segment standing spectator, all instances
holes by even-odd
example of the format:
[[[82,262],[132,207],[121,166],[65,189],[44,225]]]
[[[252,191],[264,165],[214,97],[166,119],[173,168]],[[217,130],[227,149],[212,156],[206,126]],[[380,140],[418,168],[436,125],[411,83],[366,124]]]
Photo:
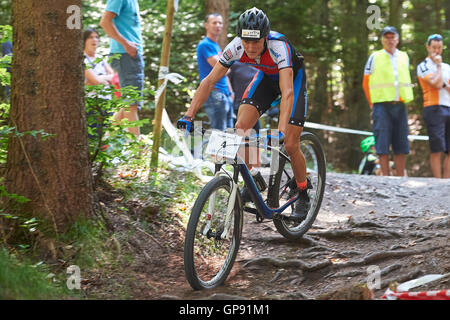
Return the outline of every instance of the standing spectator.
[[[84,62],[87,67],[85,70],[85,81],[86,85],[111,85],[113,80],[114,72],[106,60],[107,59],[102,59],[102,56],[96,53],[99,42],[99,33],[94,29],[86,29],[83,34],[84,46]],[[102,118],[109,114],[112,115],[106,110],[102,110],[101,106],[97,106],[95,110],[91,110],[88,112],[88,116],[98,115],[98,119],[94,120],[94,123],[90,123],[89,126],[96,131],[94,135],[89,135],[90,138],[94,138],[98,136],[102,136],[103,123]],[[108,100],[112,99],[111,95],[98,95],[97,98]],[[90,96],[95,97],[95,94],[91,91]]]
[[[434,34],[428,37],[426,48],[428,53],[427,57],[423,62],[418,65],[417,70],[418,79],[423,91],[424,101],[424,109],[423,114],[429,137],[429,143],[431,152],[430,157],[430,163],[434,178],[450,178],[450,75],[450,65],[442,62],[443,42],[442,36],[438,34]],[[446,154],[444,159],[443,174],[442,173],[441,157],[444,151]]]
[[[237,61],[231,66],[228,74],[228,78],[230,82],[234,94],[233,109],[235,114],[238,114],[238,110],[244,95],[246,89],[256,74],[258,70],[246,64]],[[260,128],[259,118],[258,121],[255,125],[254,128],[257,132]]]
[[[84,55],[85,59],[84,62],[88,68],[85,71],[85,80],[87,85],[97,85],[102,84],[107,85],[112,83],[114,72],[105,59],[100,61],[101,55],[97,54],[96,52],[99,42],[99,36],[98,32],[94,29],[86,29],[83,34],[84,44]]]
[[[1,47],[2,55],[3,56],[9,55],[10,57],[12,54],[12,45],[10,41],[5,41],[7,42],[2,43]],[[8,85],[5,87],[6,91],[6,98],[9,98],[10,91],[10,87]],[[10,68],[7,68],[7,72],[10,72]]]
[[[197,47],[197,56],[198,68],[201,80],[206,78],[218,61],[222,51],[218,43],[217,43],[223,27],[223,20],[221,15],[217,13],[211,13],[206,16],[205,21],[206,37],[200,41]],[[207,100],[203,105],[205,111],[211,123],[211,129],[223,130],[234,127],[233,118],[233,110],[230,85],[226,76],[219,80],[210,94]]]
[[[389,149],[391,144],[394,155],[394,163],[396,170],[396,175],[403,176],[405,172],[406,162],[406,156],[409,152],[408,129],[408,112],[404,104],[413,100],[413,94],[410,74],[409,69],[409,57],[406,53],[397,49],[399,41],[399,36],[397,31],[394,27],[388,26],[381,31],[381,42],[384,49],[374,52],[369,58],[365,67],[363,84],[364,92],[372,110],[373,130],[376,142],[376,152],[379,156],[382,174],[386,176],[389,175]]]
[[[120,122],[124,117],[130,121],[135,121],[139,120],[138,111],[142,106],[142,102],[144,79],[144,66],[142,41],[139,12],[139,5],[137,0],[107,0],[106,9],[100,21],[100,25],[111,38],[111,55],[120,54],[120,58],[112,61],[111,66],[118,72],[120,84],[120,87],[132,86],[137,88],[140,92],[141,97],[139,101],[135,101],[130,104],[129,110],[122,109],[115,115],[115,119]],[[138,137],[140,136],[140,127],[129,127],[128,131]]]

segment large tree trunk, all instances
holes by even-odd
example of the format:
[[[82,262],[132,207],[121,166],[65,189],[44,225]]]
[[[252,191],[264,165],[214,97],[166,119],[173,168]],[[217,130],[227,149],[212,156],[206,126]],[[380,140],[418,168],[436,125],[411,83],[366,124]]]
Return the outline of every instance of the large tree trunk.
[[[223,30],[218,42],[222,50],[228,43],[228,35],[227,37],[229,22],[229,15],[230,11],[229,4],[229,0],[205,0],[205,10],[206,14],[213,13],[220,13],[223,18]]]
[[[436,27],[437,33],[441,34],[442,32],[441,7],[441,1],[439,0],[435,0],[434,3],[435,12],[436,16]]]
[[[402,8],[403,0],[390,0],[389,3],[389,15],[388,24],[392,26],[396,27],[399,33],[400,40],[402,39],[401,20]]]
[[[40,2],[32,0],[12,0],[13,34],[12,85],[10,120],[10,126],[16,127],[19,132],[42,130],[54,136],[44,141],[38,136],[11,137],[8,150],[6,186],[8,192],[25,196],[32,201],[19,206],[13,201],[7,201],[7,210],[18,215],[38,217],[50,223],[56,232],[61,232],[81,215],[90,215],[93,210],[93,188],[89,157],[84,100],[84,90],[82,44],[81,29],[68,29],[67,20],[72,15],[67,13],[68,7],[75,5],[81,8],[81,0],[49,0]]]

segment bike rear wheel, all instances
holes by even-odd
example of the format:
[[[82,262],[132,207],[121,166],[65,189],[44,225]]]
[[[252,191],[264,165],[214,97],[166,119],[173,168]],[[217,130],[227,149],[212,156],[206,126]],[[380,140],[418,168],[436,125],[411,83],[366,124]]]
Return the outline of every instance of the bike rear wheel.
[[[300,223],[291,221],[285,216],[289,214],[289,210],[294,210],[294,205],[286,209],[282,216],[278,217],[274,217],[274,224],[278,232],[286,238],[290,240],[296,240],[300,238],[310,229],[314,222],[320,209],[325,187],[326,173],[326,164],[324,152],[319,140],[315,135],[309,132],[303,132],[300,141],[300,148],[305,157],[307,175],[311,180],[313,188],[308,190],[311,205],[306,218]],[[289,159],[279,156],[278,169],[274,177],[273,185],[268,199],[272,207],[278,207],[284,204],[291,197],[296,193],[295,179],[293,173]],[[285,153],[284,148],[281,150]]]
[[[184,254],[184,265],[186,277],[193,290],[210,289],[219,286],[226,280],[232,268],[238,252],[243,223],[243,217],[242,208],[238,195],[231,216],[230,229],[227,238],[223,239],[221,236],[224,230],[225,225],[226,213],[231,194],[232,181],[229,177],[223,176],[218,176],[209,182],[200,193],[193,207],[187,227],[185,239]]]

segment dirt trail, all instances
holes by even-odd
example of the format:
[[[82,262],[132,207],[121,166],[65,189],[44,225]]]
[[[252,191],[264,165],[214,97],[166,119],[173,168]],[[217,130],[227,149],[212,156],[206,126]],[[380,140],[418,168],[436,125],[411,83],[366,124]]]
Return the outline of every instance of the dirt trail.
[[[254,215],[246,214],[242,241],[236,264],[225,284],[213,290],[193,292],[184,277],[183,264],[183,244],[184,232],[180,226],[159,226],[159,230],[151,235],[141,230],[136,231],[128,248],[136,256],[133,264],[123,266],[124,274],[133,272],[126,285],[119,275],[116,280],[129,288],[129,297],[140,299],[314,299],[321,296],[354,299],[363,298],[366,293],[358,284],[368,282],[375,271],[381,271],[380,288],[373,291],[375,298],[380,298],[390,283],[394,281],[399,283],[428,274],[445,274],[450,272],[450,181],[427,178],[410,178],[363,176],[346,174],[328,173],[324,200],[316,222],[304,238],[296,242],[286,241],[276,230],[272,222],[267,220],[262,223],[257,223]],[[450,289],[450,281],[448,277],[434,285],[431,289]],[[339,294],[334,291],[354,285],[352,289]],[[127,228],[117,220],[118,225]]]

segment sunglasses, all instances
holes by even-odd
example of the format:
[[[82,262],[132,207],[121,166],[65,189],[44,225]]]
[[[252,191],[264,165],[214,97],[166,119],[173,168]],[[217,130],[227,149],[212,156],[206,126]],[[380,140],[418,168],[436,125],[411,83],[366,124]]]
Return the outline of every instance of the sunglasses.
[[[439,34],[433,34],[428,37],[427,44],[430,45],[431,41],[434,40],[439,41],[443,41],[443,37]]]

